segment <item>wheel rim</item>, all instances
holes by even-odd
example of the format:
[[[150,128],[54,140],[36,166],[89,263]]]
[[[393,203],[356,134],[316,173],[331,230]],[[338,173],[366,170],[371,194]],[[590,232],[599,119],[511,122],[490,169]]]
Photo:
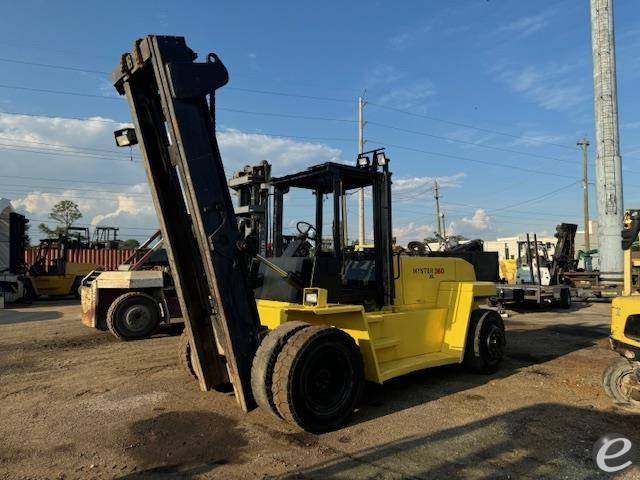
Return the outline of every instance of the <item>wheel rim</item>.
[[[317,350],[307,363],[301,375],[303,398],[309,410],[316,415],[332,415],[341,410],[351,391],[351,364],[350,360],[343,350],[333,347],[325,347]]]
[[[123,322],[125,327],[132,332],[139,332],[144,330],[148,327],[152,320],[152,313],[149,307],[145,305],[135,305],[126,309],[123,315]]]
[[[631,395],[632,390],[635,386],[637,388],[639,383],[634,371],[631,369],[624,372],[617,378],[616,385],[621,395],[630,403],[634,405],[640,405],[640,402],[632,398]]]
[[[499,327],[494,325],[491,329],[487,336],[486,343],[488,359],[493,362],[499,361],[503,357],[505,344],[505,336],[503,331]]]

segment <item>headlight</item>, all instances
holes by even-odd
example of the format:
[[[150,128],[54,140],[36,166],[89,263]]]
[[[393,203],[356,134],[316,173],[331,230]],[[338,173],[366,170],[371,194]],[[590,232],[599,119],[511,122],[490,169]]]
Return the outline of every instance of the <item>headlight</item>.
[[[314,291],[315,292],[306,292],[305,294],[304,303],[308,305],[317,305],[318,301],[318,293]]]

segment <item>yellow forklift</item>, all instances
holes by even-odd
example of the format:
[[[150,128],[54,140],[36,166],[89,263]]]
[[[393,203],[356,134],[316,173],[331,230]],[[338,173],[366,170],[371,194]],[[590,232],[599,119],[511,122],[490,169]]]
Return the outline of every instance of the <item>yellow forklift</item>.
[[[80,298],[80,287],[82,278],[98,267],[95,263],[88,263],[72,262],[68,260],[68,249],[74,247],[81,247],[82,243],[78,240],[78,236],[69,229],[68,234],[55,238],[41,239],[35,261],[28,268],[25,280],[28,297],[33,299],[43,295],[50,297],[59,296],[68,296],[72,295],[76,298]],[[50,252],[54,249],[60,250],[59,257],[50,259]]]
[[[135,42],[132,52],[124,54],[112,77],[116,88],[129,102],[186,327],[181,357],[204,390],[220,390],[232,386],[239,404],[246,412],[258,405],[312,433],[333,430],[347,421],[356,406],[365,380],[380,383],[416,370],[459,363],[474,372],[491,373],[499,369],[506,345],[503,321],[497,312],[482,307],[488,298],[497,295],[494,283],[476,281],[472,265],[460,259],[394,253],[392,247],[391,174],[384,148],[359,155],[355,165],[328,163],[273,180],[273,228],[269,239],[271,257],[259,255],[258,242],[240,235],[215,135],[215,91],[228,82],[228,72],[216,54],[209,54],[205,62],[194,62],[197,56],[186,44],[183,37],[148,36]],[[359,188],[371,188],[374,240],[372,248],[356,248],[347,244],[342,232],[342,198]],[[295,188],[316,199],[311,219],[297,221],[297,236],[286,240],[283,230],[286,197]],[[129,145],[129,135],[115,138],[119,145]],[[324,235],[325,216],[330,219],[331,231]]]
[[[607,367],[603,374],[603,385],[606,392],[616,404],[640,410],[640,246],[638,242],[638,236],[640,232],[640,210],[631,210],[625,211],[624,226],[622,233],[622,248],[624,252],[624,279],[623,296],[613,299],[612,306],[610,347],[621,356]]]

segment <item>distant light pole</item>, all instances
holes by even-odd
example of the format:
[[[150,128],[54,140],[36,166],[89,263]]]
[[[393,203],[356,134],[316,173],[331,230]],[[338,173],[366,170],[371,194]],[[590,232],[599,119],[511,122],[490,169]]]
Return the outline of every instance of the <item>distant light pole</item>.
[[[589,211],[589,204],[588,181],[588,153],[587,149],[590,144],[587,138],[585,136],[576,144],[582,148],[583,178],[583,202],[584,224],[584,235],[585,251],[590,251]]]

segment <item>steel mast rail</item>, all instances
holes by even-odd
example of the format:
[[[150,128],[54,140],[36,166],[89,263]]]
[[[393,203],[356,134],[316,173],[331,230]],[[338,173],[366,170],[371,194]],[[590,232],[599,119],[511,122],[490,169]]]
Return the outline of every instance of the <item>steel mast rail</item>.
[[[250,385],[251,363],[259,343],[259,318],[253,294],[247,283],[247,254],[243,248],[215,134],[215,91],[228,82],[228,71],[215,54],[209,54],[205,63],[194,62],[197,56],[187,45],[183,37],[149,35],[136,41],[132,51],[122,55],[120,64],[113,72],[114,86],[121,95],[126,95],[132,114],[143,159],[193,353],[193,363],[202,390],[220,389],[231,380],[238,402],[245,412],[255,407]]]

